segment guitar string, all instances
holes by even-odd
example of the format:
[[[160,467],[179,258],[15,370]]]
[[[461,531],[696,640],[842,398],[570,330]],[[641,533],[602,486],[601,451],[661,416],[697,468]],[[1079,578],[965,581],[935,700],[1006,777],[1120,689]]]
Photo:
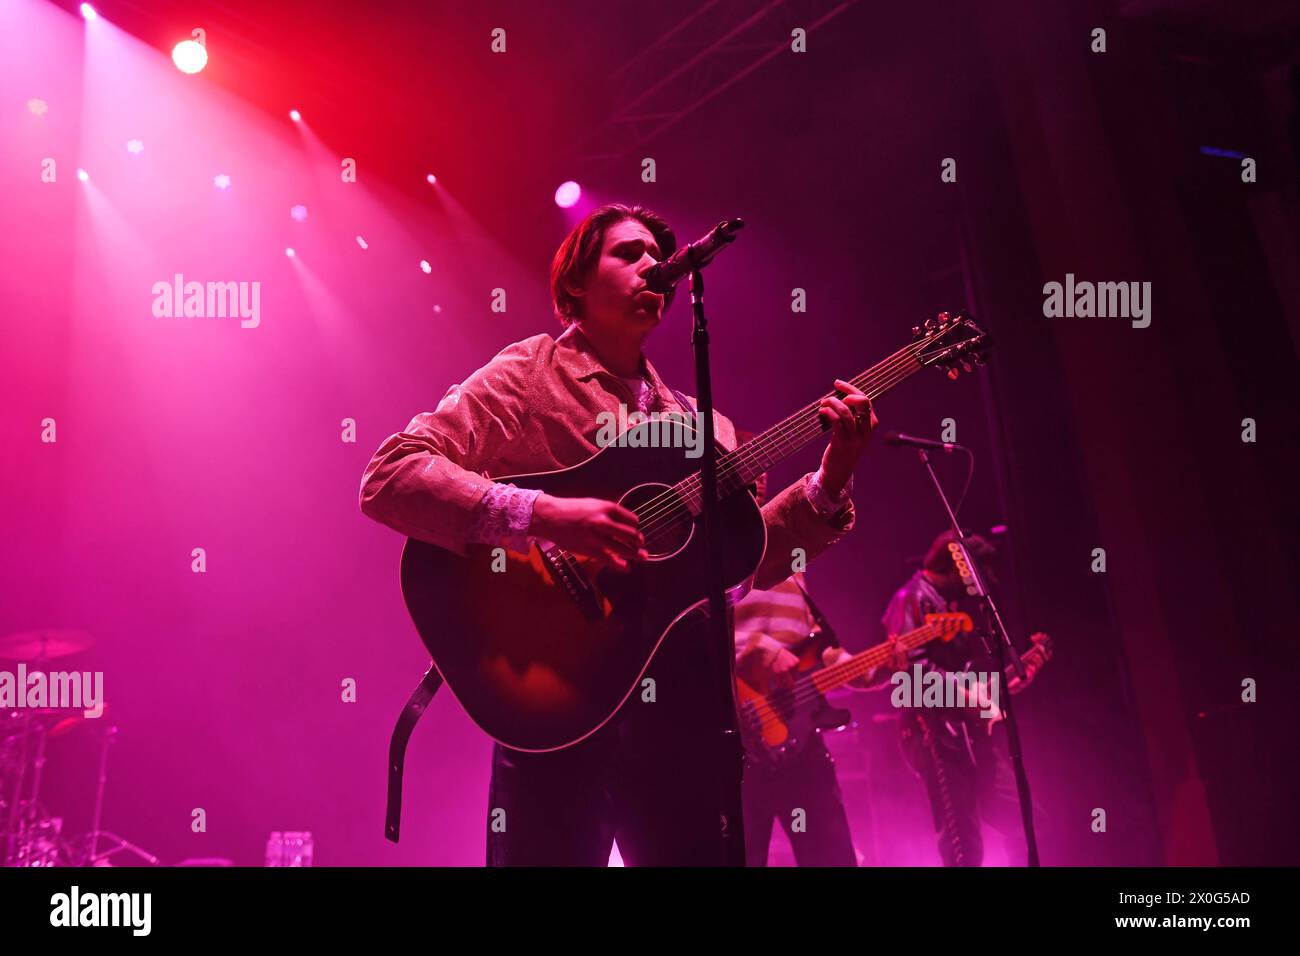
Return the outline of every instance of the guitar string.
[[[820,400],[805,406],[745,445],[722,456],[718,463],[720,473],[741,464],[758,460],[760,439],[768,436],[762,443],[764,452],[776,445],[798,444],[811,439],[822,430],[820,415],[811,423],[805,419],[819,407]],[[641,509],[650,509],[643,515],[638,513],[639,524],[647,543],[659,534],[669,530],[684,517],[690,517],[690,510],[685,504],[685,495],[673,488],[640,505]],[[863,391],[877,389],[876,396],[916,370],[909,363],[916,360],[915,350],[919,350],[923,343],[911,343],[851,381],[858,388],[857,379],[863,379],[863,385],[873,374],[884,378]],[[694,493],[693,484],[702,483],[699,473],[682,480],[681,486],[692,485],[689,495]],[[565,549],[556,549],[560,555],[569,556]]]
[[[815,420],[809,421],[807,416],[815,414],[820,406],[820,400],[807,405],[750,442],[725,454],[719,461],[719,473],[758,461],[761,455],[779,445],[798,444],[823,430],[820,414],[816,414]],[[913,370],[908,367],[916,358],[910,346],[899,351],[876,367],[861,374],[851,381],[855,386],[869,385],[873,388],[890,388]],[[695,495],[697,485],[702,485],[702,477],[697,472],[678,483],[673,489],[642,505],[651,509],[641,518],[648,528],[666,512],[682,509],[682,497]],[[883,378],[880,382],[869,382],[873,374]],[[860,385],[858,379],[865,380]]]
[[[777,445],[798,444],[808,440],[825,430],[818,410],[820,401],[812,403],[744,446],[726,454],[720,461],[720,471],[758,461],[760,456]],[[875,367],[850,380],[857,388],[860,379],[865,392],[873,399],[924,366],[919,357],[929,343],[912,343]],[[684,498],[696,499],[702,492],[702,477],[696,473],[678,483],[673,490],[641,506],[653,505],[666,500],[668,505],[649,511],[643,519],[649,529],[666,514],[673,513],[671,521],[679,518]],[[656,526],[651,533],[662,529]]]
[[[782,445],[789,444],[791,434],[797,434],[796,441],[802,436],[796,433],[816,433],[809,431],[809,426],[816,426],[816,431],[823,431],[819,410],[821,404],[819,399],[748,443],[724,455],[725,467],[730,468],[738,464],[748,464],[759,460],[762,455],[778,444]],[[900,364],[905,367],[916,356],[896,354],[875,368],[862,373],[850,382],[859,388],[858,379],[873,390],[878,389],[902,370]],[[678,484],[689,487],[689,493],[694,494],[697,486],[702,485],[702,476],[697,471]],[[882,378],[880,382],[871,382],[873,374]]]
[[[854,671],[853,675],[841,680],[842,674],[836,674],[832,683],[839,686],[867,673],[889,659],[889,644],[877,646],[822,670],[820,676],[825,677],[839,670],[845,672]],[[762,695],[761,700],[747,701],[742,709],[750,712],[746,716],[752,721],[757,720],[760,728],[774,721],[784,721],[779,714],[774,712],[776,706],[770,702],[770,693]],[[793,704],[796,708],[812,701],[824,693],[816,684],[815,675],[808,675],[797,682],[792,694]],[[937,625],[926,625],[897,639],[898,643],[910,651],[940,637]],[[921,633],[928,630],[936,630],[935,634],[920,640]],[[1027,658],[1034,653],[1035,647],[1024,651],[1022,658]],[[770,716],[758,717],[755,712],[764,709]],[[874,653],[881,660],[869,660]]]
[[[820,674],[824,677],[838,671],[843,673],[854,672],[842,682],[837,674],[834,683],[845,683],[863,675],[888,660],[892,649],[889,643],[877,646],[822,670]],[[905,650],[912,650],[925,644],[940,636],[935,625],[925,625],[897,639]],[[813,674],[800,679],[792,690],[793,705],[797,707],[814,700],[823,693],[816,685]],[[745,704],[747,708],[758,710],[760,704],[771,711],[775,707],[768,699],[771,694],[765,694],[761,701],[750,701]],[[760,726],[771,721],[767,718],[762,718]],[[773,714],[770,720],[780,720],[779,715]]]
[[[823,677],[839,670],[854,673],[841,682],[836,675],[834,683],[839,684],[845,683],[865,674],[889,659],[891,651],[889,643],[877,646],[821,671]],[[925,625],[898,638],[898,643],[908,652],[941,637],[937,625]],[[816,685],[813,674],[799,680],[792,695],[794,708],[814,700],[823,693]],[[760,728],[774,721],[782,720],[769,699],[770,694],[764,694],[761,701],[746,701],[746,707],[757,712],[761,705],[771,716],[758,718],[752,712],[749,716],[751,721],[758,720]]]
[[[802,419],[797,422],[783,423],[771,431],[780,438],[766,440],[760,443],[758,439],[726,455],[720,463],[719,471],[729,473],[719,476],[725,478],[736,473],[737,468],[760,460],[761,455],[777,444],[798,446],[825,431],[817,404],[811,404],[794,416]],[[648,538],[668,528],[690,510],[687,501],[702,497],[702,478],[697,472],[680,482],[672,490],[645,504],[650,505],[663,504],[647,513],[641,520],[645,525],[643,532]],[[894,367],[877,372],[883,379],[873,382],[863,381],[862,385],[869,385],[863,391],[874,398],[916,371],[909,360],[915,360],[915,356],[907,355],[893,363]],[[856,379],[851,383],[860,388]],[[810,421],[807,415],[815,415]]]
[[[867,388],[862,390],[875,398],[925,365],[912,366],[923,343],[912,343],[875,367],[850,380],[858,387],[857,380],[862,379]],[[640,506],[659,506],[639,520],[647,522],[643,531],[647,542],[661,533],[672,529],[673,525],[683,519],[692,517],[680,493],[674,490],[664,493]],[[813,420],[794,421],[812,413],[819,407],[819,403],[811,403],[764,433],[772,435],[786,434],[780,440],[781,444],[806,442],[824,430],[819,415]],[[730,468],[736,463],[729,458],[740,452],[744,453],[736,460],[748,463],[758,459],[758,451],[746,445],[723,456],[718,465]],[[680,483],[693,485],[702,482],[697,472]],[[879,381],[869,383],[868,378],[874,375],[881,377]],[[766,450],[776,443],[769,439],[764,444]],[[569,553],[563,549],[556,549],[561,556],[568,557]],[[751,444],[758,446],[757,438]]]
[[[820,399],[797,411],[746,445],[725,454],[719,461],[720,469],[734,469],[758,460],[760,455],[778,445],[799,444],[810,440],[824,430],[819,413],[810,421],[807,416],[816,413],[820,405]],[[873,399],[931,362],[933,358],[922,360],[922,353],[936,343],[932,338],[925,341],[910,343],[872,368],[858,375],[851,382],[868,394]],[[672,527],[684,517],[692,517],[681,493],[674,488],[643,504],[641,508],[651,508],[644,517],[638,516],[646,524],[643,532],[647,541]],[[678,484],[693,498],[702,479],[698,472]],[[571,556],[563,549],[555,548],[559,555],[567,559]],[[942,347],[948,351],[962,344]]]

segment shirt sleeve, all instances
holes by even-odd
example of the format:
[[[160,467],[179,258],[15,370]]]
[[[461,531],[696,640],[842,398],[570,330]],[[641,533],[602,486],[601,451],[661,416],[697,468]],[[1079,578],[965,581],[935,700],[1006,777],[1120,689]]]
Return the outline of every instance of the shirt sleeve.
[[[460,384],[450,387],[434,411],[418,414],[403,431],[386,438],[367,465],[361,481],[360,508],[364,514],[406,536],[426,541],[464,555],[473,530],[478,538],[498,534],[499,541],[526,528],[525,511],[530,518],[532,501],[500,492],[480,510],[485,495],[497,485],[483,474],[492,461],[493,452],[519,433],[535,365],[536,345],[530,339],[510,346]]]
[[[856,522],[853,502],[846,493],[843,504],[830,514],[819,513],[810,497],[809,484],[814,476],[810,473],[789,486],[764,505],[762,512],[768,535],[767,550],[755,576],[754,587],[768,589],[791,575],[798,557],[800,565],[805,565],[844,537]]]
[[[854,477],[850,475],[848,482],[835,499],[824,488],[824,472],[820,467],[817,472],[808,476],[806,490],[810,503],[819,515],[829,518],[841,510],[850,499]]]
[[[894,594],[882,618],[882,624],[887,635],[899,636],[920,626],[924,618],[924,612],[920,604],[919,597],[913,589],[904,587]]]
[[[494,545],[501,544],[514,551],[527,551],[533,539],[528,535],[535,500],[542,494],[540,490],[519,488],[509,483],[493,483],[486,492],[476,508],[468,534],[468,542]]]

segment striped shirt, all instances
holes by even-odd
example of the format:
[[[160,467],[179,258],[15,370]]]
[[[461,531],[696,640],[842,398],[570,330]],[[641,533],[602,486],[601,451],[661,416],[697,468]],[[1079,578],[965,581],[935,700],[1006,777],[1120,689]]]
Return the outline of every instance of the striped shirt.
[[[752,590],[734,609],[736,658],[761,649],[776,652],[803,639],[815,628],[815,621],[799,588],[805,585],[803,572],[798,572],[768,590]]]

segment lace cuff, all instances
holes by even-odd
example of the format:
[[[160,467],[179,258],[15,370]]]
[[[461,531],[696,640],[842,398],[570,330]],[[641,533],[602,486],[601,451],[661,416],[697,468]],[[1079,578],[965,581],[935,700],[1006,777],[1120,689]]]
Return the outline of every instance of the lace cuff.
[[[468,535],[469,543],[500,545],[514,551],[527,551],[533,539],[528,535],[534,503],[541,493],[537,490],[521,489],[509,483],[494,483],[479,501]]]
[[[808,476],[805,491],[809,501],[815,511],[822,517],[828,518],[841,511],[848,502],[853,488],[853,476],[851,476],[838,498],[832,498],[824,487],[824,472],[819,468],[817,472]]]

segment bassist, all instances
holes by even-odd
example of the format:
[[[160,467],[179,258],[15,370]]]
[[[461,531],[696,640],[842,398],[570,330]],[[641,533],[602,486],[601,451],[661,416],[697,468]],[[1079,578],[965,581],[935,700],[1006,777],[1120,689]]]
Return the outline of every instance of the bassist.
[[[778,822],[787,835],[798,866],[855,866],[857,862],[833,760],[819,734],[813,735],[794,759],[775,766],[752,753],[748,754],[743,779],[744,819],[747,865],[766,866],[773,823]],[[824,629],[817,622],[806,599],[805,573],[799,572],[767,590],[753,590],[735,608],[736,675],[740,679],[761,690],[789,683],[799,671],[800,657],[791,649],[804,642],[814,644],[810,653],[819,655],[828,666],[847,654],[841,647],[828,645]],[[767,476],[759,477],[758,500],[763,501]]]

